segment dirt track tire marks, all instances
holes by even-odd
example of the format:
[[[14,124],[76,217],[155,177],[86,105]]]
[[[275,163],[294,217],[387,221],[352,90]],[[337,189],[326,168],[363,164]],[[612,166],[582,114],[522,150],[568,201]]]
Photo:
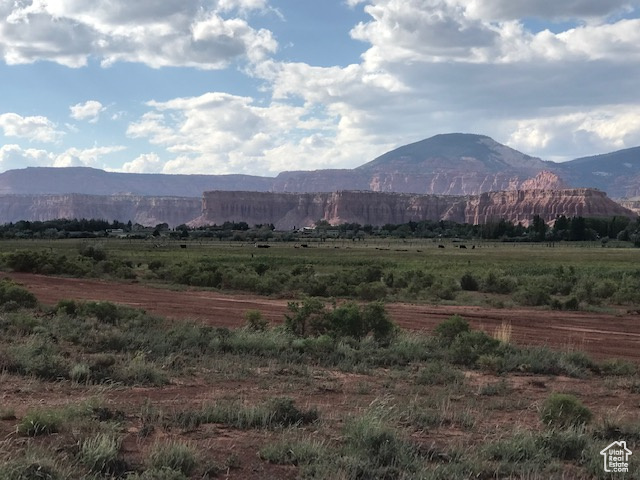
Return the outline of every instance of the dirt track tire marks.
[[[562,312],[528,309],[496,309],[477,307],[421,305],[402,303],[387,304],[387,310],[395,322],[403,328],[418,331],[431,331],[437,324],[455,314],[463,316],[475,327],[492,333],[504,323],[512,325],[512,340],[519,345],[547,345],[553,348],[583,350],[597,358],[617,357],[640,362],[640,315],[610,315],[585,312]],[[274,323],[281,323],[289,301],[249,295],[230,295],[211,291],[195,290],[178,291],[132,283],[109,282],[100,280],[65,278],[17,273],[4,274],[27,288],[44,304],[53,305],[62,299],[110,301],[145,309],[151,313],[178,320],[191,320],[216,326],[237,327],[244,324],[244,312],[251,309],[259,309],[267,320]]]

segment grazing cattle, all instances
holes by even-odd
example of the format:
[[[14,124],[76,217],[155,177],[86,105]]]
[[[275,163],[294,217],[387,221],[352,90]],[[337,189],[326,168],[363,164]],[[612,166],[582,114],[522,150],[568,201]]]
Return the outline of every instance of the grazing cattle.
[[[444,249],[446,247],[443,245],[438,245],[438,248]]]
[[[467,249],[466,245],[460,245],[459,248],[462,249]]]

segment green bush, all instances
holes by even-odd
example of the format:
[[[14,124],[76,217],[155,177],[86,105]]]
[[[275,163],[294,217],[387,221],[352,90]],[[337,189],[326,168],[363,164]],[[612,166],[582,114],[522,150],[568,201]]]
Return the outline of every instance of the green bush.
[[[262,313],[258,310],[249,310],[244,313],[244,318],[246,322],[246,327],[251,331],[260,332],[264,331],[268,329],[269,322],[262,317]]]
[[[93,263],[90,259],[80,256],[73,260],[69,259],[64,255],[59,255],[46,251],[19,250],[5,255],[4,260],[7,266],[15,271],[30,273],[38,273],[50,275],[57,274],[64,274],[78,276],[83,276],[88,274],[92,271]]]
[[[143,354],[137,354],[132,358],[123,366],[115,372],[116,379],[130,385],[151,385],[160,386],[168,383],[168,379],[165,373],[161,370],[152,362],[147,360]]]
[[[514,293],[513,298],[518,304],[526,306],[538,306],[547,305],[550,303],[551,299],[547,288],[537,285],[527,285],[529,286],[522,287]]]
[[[387,314],[382,303],[371,303],[363,306],[350,302],[335,307],[331,310],[327,310],[323,302],[317,299],[305,299],[302,304],[291,302],[287,305],[292,314],[285,314],[285,329],[289,332],[302,337],[326,334],[338,338],[347,337],[361,339],[372,333],[375,340],[381,342],[389,342],[397,330]]]
[[[10,280],[4,279],[0,281],[0,304],[6,304],[10,302],[15,304],[21,308],[34,308],[37,304],[37,299],[32,293],[16,284]]]
[[[479,283],[474,276],[470,273],[465,273],[461,278],[460,282],[460,286],[462,290],[469,291],[477,291],[479,288]]]
[[[480,291],[487,293],[510,294],[517,288],[517,282],[513,277],[507,276],[495,271],[491,271],[481,280],[480,287]]]
[[[609,359],[604,361],[600,364],[600,368],[601,372],[605,375],[616,376],[630,376],[635,374],[638,370],[635,364],[631,362],[620,359]]]
[[[55,307],[56,312],[65,314],[71,316],[76,316],[79,310],[78,304],[73,300],[69,300],[63,299],[58,302]]]
[[[579,310],[580,307],[579,302],[577,298],[572,296],[572,297],[568,298],[562,305],[562,309],[565,310],[571,311],[575,311]]]
[[[112,324],[115,324],[122,316],[118,306],[116,304],[109,302],[96,302],[90,301],[82,304],[82,314],[89,316],[93,316],[101,322]]]
[[[458,315],[455,315],[437,325],[434,332],[443,345],[448,346],[452,343],[457,336],[463,333],[470,331],[469,323],[464,319]]]
[[[365,305],[362,309],[363,322],[365,326],[366,334],[371,333],[376,341],[381,342],[387,342],[395,335],[397,328],[386,312],[383,304],[378,302]]]
[[[37,335],[32,335],[23,343],[11,347],[7,350],[12,363],[6,367],[10,370],[25,375],[32,375],[47,380],[54,380],[58,378],[67,378],[69,370],[66,359],[62,355],[58,346],[51,341],[48,337]]]
[[[374,282],[362,283],[357,286],[355,290],[356,296],[360,299],[366,301],[376,301],[384,299],[387,293],[387,287],[383,283],[379,282]]]
[[[83,242],[79,247],[78,251],[81,256],[89,258],[97,262],[105,260],[108,257],[102,245],[92,245],[87,242]]]
[[[540,418],[545,425],[556,428],[558,427],[563,428],[583,425],[589,423],[592,417],[591,411],[586,407],[574,396],[569,394],[553,393],[544,401],[540,413]]]
[[[462,383],[464,379],[464,373],[455,368],[452,368],[449,364],[439,361],[428,363],[418,371],[416,378],[416,383],[420,385],[445,385]]]
[[[473,365],[482,355],[495,355],[501,345],[500,341],[492,337],[481,331],[464,332],[456,336],[450,347],[449,351],[451,362],[464,365]]]
[[[430,294],[434,296],[436,299],[445,300],[454,300],[456,296],[457,292],[460,288],[459,284],[450,278],[442,278],[435,282],[429,289]]]
[[[296,335],[301,336],[313,335],[324,330],[325,318],[325,307],[321,300],[310,298],[312,299],[305,299],[301,304],[297,302],[288,302],[288,308],[291,314],[285,314],[285,328],[290,332]]]

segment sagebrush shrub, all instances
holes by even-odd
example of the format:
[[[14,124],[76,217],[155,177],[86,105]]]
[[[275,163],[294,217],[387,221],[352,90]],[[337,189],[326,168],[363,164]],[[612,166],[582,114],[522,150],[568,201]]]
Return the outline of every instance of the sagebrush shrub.
[[[10,302],[20,308],[34,308],[37,304],[37,300],[35,296],[25,288],[19,286],[10,280],[4,279],[0,281],[0,304],[6,304]]]
[[[469,323],[459,315],[453,315],[453,316],[437,325],[434,331],[436,335],[444,345],[450,345],[459,334],[470,331]]]
[[[460,282],[460,286],[462,290],[469,291],[477,291],[479,288],[479,283],[473,275],[469,273],[465,273],[461,278]]]
[[[551,427],[566,427],[583,425],[589,423],[593,416],[590,410],[580,402],[578,398],[570,394],[556,393],[552,393],[545,401],[540,412],[540,417],[544,424]]]
[[[471,331],[461,333],[455,338],[450,347],[450,354],[452,362],[465,365],[473,365],[482,355],[494,355],[498,352],[501,342],[481,331]]]

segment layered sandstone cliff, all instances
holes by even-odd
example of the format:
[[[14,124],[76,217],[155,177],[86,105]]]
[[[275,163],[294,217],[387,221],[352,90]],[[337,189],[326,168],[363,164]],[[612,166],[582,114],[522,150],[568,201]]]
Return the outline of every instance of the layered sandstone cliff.
[[[470,197],[465,210],[465,223],[482,224],[494,220],[503,218],[514,223],[522,222],[526,226],[535,215],[539,215],[547,222],[554,220],[557,216],[562,215],[569,217],[578,216],[589,217],[636,216],[632,211],[609,199],[604,192],[591,189],[567,189],[563,190],[534,190],[484,193],[477,196]]]
[[[0,223],[16,222],[21,220],[36,221],[42,221],[63,218],[71,219],[76,218],[115,220],[136,223],[147,226],[154,226],[161,223],[167,223],[172,227],[192,220],[201,214],[202,199],[198,197],[159,197],[124,195],[111,195],[107,196],[76,194],[67,194],[63,195],[0,195]]]
[[[173,227],[186,222],[192,225],[221,224],[227,221],[246,222],[250,225],[272,223],[279,229],[285,230],[313,225],[317,220],[325,220],[332,224],[353,223],[380,225],[388,223],[396,224],[424,220],[449,220],[461,223],[479,224],[502,219],[527,225],[535,215],[539,215],[546,221],[553,221],[558,215],[591,217],[636,216],[633,212],[610,200],[603,192],[587,189],[565,189],[561,190],[538,190],[495,192],[471,196],[452,196],[385,193],[366,191],[346,191],[330,193],[301,193],[236,192],[222,191],[206,192],[203,199],[186,197],[156,197],[125,195],[102,196],[77,194],[59,195],[0,195],[0,223],[15,222],[20,220],[41,221],[62,218],[91,218],[137,223],[150,226],[166,223]]]
[[[609,199],[604,192],[588,189],[566,189],[562,190],[537,190],[494,192],[473,196],[418,195],[374,192],[367,191],[306,194],[246,192],[208,192],[204,194],[202,216],[192,224],[220,224],[226,221],[244,221],[250,224],[272,223],[279,229],[283,230],[313,225],[317,220],[325,220],[332,224],[353,223],[380,225],[387,223],[397,224],[425,220],[449,220],[461,223],[479,224],[502,219],[527,226],[535,215],[539,215],[547,222],[554,220],[558,215],[594,217],[626,216],[635,217],[634,213]]]

